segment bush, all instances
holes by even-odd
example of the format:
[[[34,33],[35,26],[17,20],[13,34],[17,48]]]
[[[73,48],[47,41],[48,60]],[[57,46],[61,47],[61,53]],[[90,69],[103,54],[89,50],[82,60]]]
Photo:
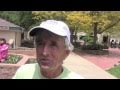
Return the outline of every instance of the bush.
[[[82,36],[84,37],[80,38],[90,45],[91,44],[93,43],[93,36],[88,35],[86,36]]]
[[[92,45],[88,45],[82,46],[83,51],[84,50],[100,50],[104,49],[104,46],[96,44],[98,45],[94,46]]]
[[[3,63],[15,64],[16,63],[20,60],[21,60],[22,56],[16,55],[8,55],[8,57]]]

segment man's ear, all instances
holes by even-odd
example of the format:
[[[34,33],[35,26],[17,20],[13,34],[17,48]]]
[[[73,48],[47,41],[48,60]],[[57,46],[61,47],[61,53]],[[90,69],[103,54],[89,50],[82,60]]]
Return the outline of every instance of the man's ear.
[[[70,50],[66,50],[66,54],[67,56],[66,57],[70,54]]]
[[[63,60],[64,60],[69,56],[70,52],[70,50],[66,50],[66,52],[65,52]]]

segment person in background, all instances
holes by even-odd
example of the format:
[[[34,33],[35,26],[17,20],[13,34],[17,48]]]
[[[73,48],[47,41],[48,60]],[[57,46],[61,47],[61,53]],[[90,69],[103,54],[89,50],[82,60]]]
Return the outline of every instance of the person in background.
[[[120,40],[118,43],[118,47],[120,50]]]
[[[111,48],[114,48],[114,45],[115,41],[113,40],[111,40],[110,44]]]
[[[67,57],[73,49],[73,45],[71,44],[70,37],[70,32],[68,27],[64,22],[55,20],[46,20],[41,23],[40,26],[33,27],[29,32],[28,35],[30,36],[34,36],[35,38],[36,49],[37,63],[31,64],[26,64],[20,67],[15,74],[12,79],[82,79],[84,78],[80,75],[68,69],[67,67],[63,66],[63,62]]]
[[[7,58],[8,54],[8,50],[9,46],[6,42],[7,41],[3,38],[0,38],[0,62],[4,62]]]

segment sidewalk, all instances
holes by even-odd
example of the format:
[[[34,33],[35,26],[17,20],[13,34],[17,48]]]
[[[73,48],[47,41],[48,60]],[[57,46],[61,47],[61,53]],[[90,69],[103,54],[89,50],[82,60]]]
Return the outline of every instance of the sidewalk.
[[[67,58],[64,63],[65,66],[74,71],[81,75],[86,79],[115,79],[117,78],[108,73],[104,70],[92,63],[85,59],[74,53],[71,53]]]

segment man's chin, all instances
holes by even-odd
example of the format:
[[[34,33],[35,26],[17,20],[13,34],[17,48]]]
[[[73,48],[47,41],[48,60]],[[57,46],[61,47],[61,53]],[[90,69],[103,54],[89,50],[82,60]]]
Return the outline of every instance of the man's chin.
[[[40,68],[43,69],[50,69],[50,67],[49,66],[41,65],[40,64]]]

